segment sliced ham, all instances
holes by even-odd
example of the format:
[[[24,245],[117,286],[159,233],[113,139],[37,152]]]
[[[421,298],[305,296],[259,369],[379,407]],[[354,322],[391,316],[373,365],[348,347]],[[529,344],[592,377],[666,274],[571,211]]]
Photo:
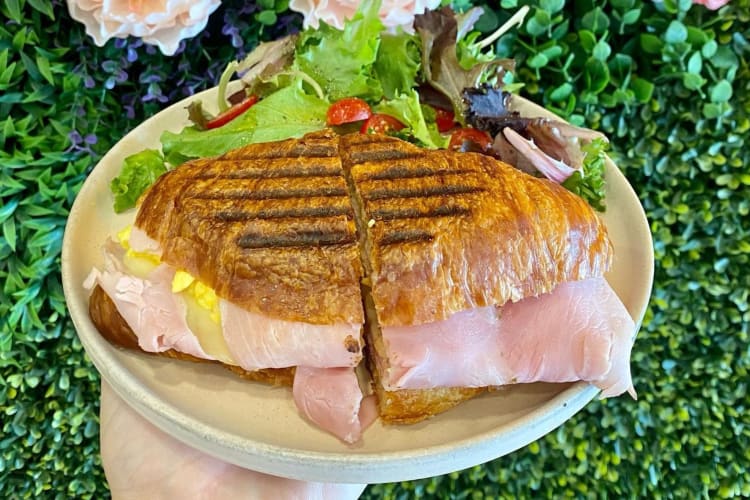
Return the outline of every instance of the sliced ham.
[[[377,413],[375,406],[374,396],[363,397],[354,368],[329,368],[325,369],[300,366],[296,368],[293,386],[293,395],[295,403],[300,412],[319,427],[348,443],[354,443],[360,439],[363,431],[375,420]]]
[[[87,288],[93,288],[94,284],[99,284],[114,302],[117,309],[138,338],[139,347],[148,352],[161,352],[172,349],[200,358],[213,360],[213,357],[205,353],[198,340],[188,326],[186,320],[186,305],[180,296],[172,293],[171,286],[175,271],[169,266],[163,264],[158,266],[145,278],[135,277],[124,272],[122,262],[123,250],[115,245],[109,245],[105,251],[105,265],[103,270],[93,269],[86,281]]]
[[[587,381],[602,389],[601,397],[615,396],[627,391],[635,397],[629,366],[630,353],[635,332],[635,324],[619,298],[603,277],[561,284],[553,292],[534,298],[529,298],[497,308],[487,307],[460,312],[444,321],[409,327],[384,327],[382,333],[387,355],[390,364],[384,384],[388,390],[462,386],[477,387],[542,381],[553,382]]]
[[[219,304],[225,340],[232,356],[242,368],[252,371],[264,368],[281,368],[300,365],[315,368],[348,367],[356,366],[362,358],[361,325],[354,324],[317,325],[306,323],[281,320],[248,311],[224,300],[220,300]]]

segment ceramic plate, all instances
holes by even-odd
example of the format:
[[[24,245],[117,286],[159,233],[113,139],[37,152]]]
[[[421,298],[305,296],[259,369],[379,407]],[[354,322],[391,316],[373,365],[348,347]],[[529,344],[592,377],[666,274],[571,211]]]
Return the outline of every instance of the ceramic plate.
[[[377,422],[365,431],[362,441],[350,447],[308,423],[297,413],[290,390],[246,382],[221,367],[159,358],[115,348],[101,337],[88,317],[88,294],[81,284],[93,266],[102,264],[101,246],[107,238],[132,221],[135,213],[113,214],[109,183],[119,172],[124,157],[147,148],[159,148],[158,136],[165,130],[178,131],[187,123],[186,100],[170,107],[136,127],[105,155],[85,182],[71,210],[65,233],[62,257],[63,286],[70,313],[84,347],[99,371],[125,401],[163,430],[194,447],[241,466],[281,476],[314,481],[366,483],[402,481],[438,475],[483,463],[518,449],[558,427],[588,403],[599,391],[586,383],[520,385],[471,400],[428,421],[408,426],[384,426]],[[607,277],[633,317],[640,323],[650,294],[653,274],[653,252],[649,227],[638,199],[623,175],[609,162],[606,173],[608,184],[608,210],[604,216],[615,247],[614,267]],[[550,115],[543,109],[525,100],[521,112],[529,116]],[[216,98],[214,88],[198,95],[210,110]]]

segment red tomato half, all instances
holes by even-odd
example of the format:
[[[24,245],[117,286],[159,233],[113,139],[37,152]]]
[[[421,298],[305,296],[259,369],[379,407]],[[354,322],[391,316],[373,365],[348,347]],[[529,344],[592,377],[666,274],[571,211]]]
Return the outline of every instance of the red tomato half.
[[[457,130],[452,133],[448,148],[452,150],[465,152],[469,151],[480,152],[487,152],[492,147],[493,141],[489,134],[474,128],[466,127]]]
[[[455,123],[455,116],[453,111],[440,108],[434,108],[436,113],[436,124],[439,132],[442,133],[446,132],[450,130],[454,127]]]
[[[340,125],[369,119],[372,114],[370,106],[363,100],[358,98],[351,97],[339,100],[334,103],[328,108],[327,115],[327,125]]]
[[[397,131],[402,129],[406,126],[395,118],[389,115],[383,114],[373,114],[363,125],[359,132],[363,134],[371,133],[386,134],[393,131]]]
[[[258,96],[254,95],[251,95],[241,102],[229,108],[212,119],[207,121],[205,125],[206,129],[212,129],[220,127],[231,121],[246,111],[258,101]]]

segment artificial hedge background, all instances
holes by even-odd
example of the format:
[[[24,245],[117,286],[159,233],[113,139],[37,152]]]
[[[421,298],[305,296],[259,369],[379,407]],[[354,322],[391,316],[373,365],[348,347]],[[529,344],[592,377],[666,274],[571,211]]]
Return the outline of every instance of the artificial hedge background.
[[[591,496],[675,498],[750,496],[750,415],[748,411],[750,204],[750,0],[734,0],[716,13],[686,0],[653,3],[649,0],[503,0],[492,5],[478,27],[489,32],[523,4],[533,7],[521,31],[502,37],[497,50],[516,58],[525,95],[576,121],[604,131],[613,138],[614,158],[637,190],[650,219],[655,242],[656,276],[652,301],[633,353],[632,365],[639,401],[625,397],[592,404],[556,431],[515,453],[470,470],[420,481],[374,486],[366,489],[365,498],[453,497],[462,498]],[[103,497],[107,492],[98,455],[98,376],[85,355],[66,314],[59,273],[61,242],[67,213],[86,175],[101,155],[140,121],[182,97],[214,85],[224,64],[251,49],[257,42],[299,28],[300,17],[286,11],[287,2],[225,0],[202,35],[185,43],[176,56],[166,57],[135,39],[114,41],[99,49],[69,17],[62,0],[4,0],[0,5],[0,343],[0,495],[4,497]],[[472,2],[460,1],[453,4],[466,9]]]

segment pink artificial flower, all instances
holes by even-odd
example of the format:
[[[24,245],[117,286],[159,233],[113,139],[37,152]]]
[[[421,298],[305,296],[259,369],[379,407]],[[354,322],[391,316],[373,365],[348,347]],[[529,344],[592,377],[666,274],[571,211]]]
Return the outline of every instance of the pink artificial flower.
[[[693,0],[693,4],[699,4],[703,5],[712,10],[716,10],[730,2],[727,0]]]
[[[317,28],[321,20],[339,29],[343,28],[344,20],[352,18],[361,2],[354,0],[291,0],[289,5],[290,9],[302,13],[304,17],[304,28],[310,27]],[[440,5],[440,0],[383,0],[379,13],[384,26],[390,31],[394,31],[398,26],[410,33],[414,33],[412,25],[415,14],[420,14],[429,9],[434,9]]]
[[[102,46],[111,38],[125,38],[131,35],[142,38],[144,42],[157,45],[165,55],[172,55],[177,49],[181,40],[195,36],[205,28],[209,15],[219,7],[221,0],[67,0],[68,8],[72,18],[84,24],[88,35],[92,37],[97,45]]]

